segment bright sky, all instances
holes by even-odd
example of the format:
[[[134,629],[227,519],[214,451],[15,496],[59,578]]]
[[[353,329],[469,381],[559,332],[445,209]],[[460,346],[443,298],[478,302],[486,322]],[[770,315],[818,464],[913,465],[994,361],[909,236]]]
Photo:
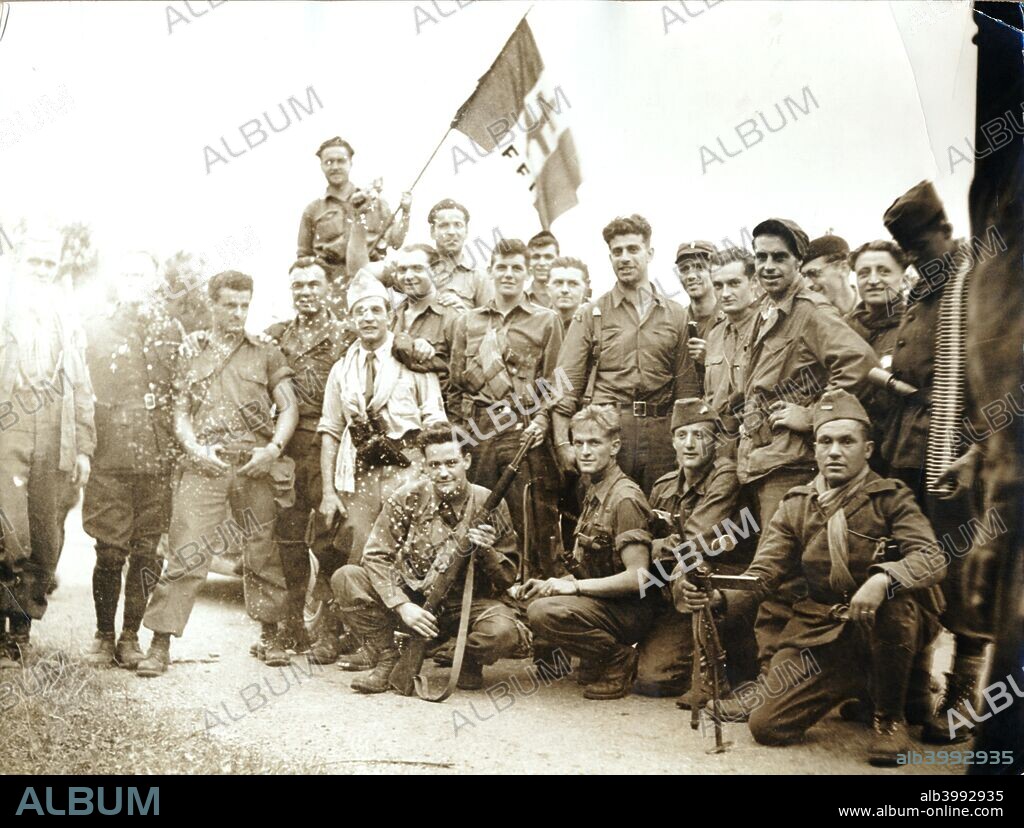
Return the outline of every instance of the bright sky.
[[[286,281],[301,210],[325,186],[313,151],[324,138],[341,133],[356,149],[352,179],[361,185],[383,177],[385,198],[394,206],[530,4],[517,2],[390,2],[302,3],[192,0],[193,18],[184,2],[14,3],[0,47],[0,224],[45,213],[61,221],[88,221],[100,250],[145,247],[165,256],[177,249],[208,250],[249,237],[256,242],[229,262],[258,279],[251,328],[290,312]],[[967,195],[973,165],[958,162],[950,175],[949,145],[969,155],[965,140],[973,136],[975,53],[969,41],[974,32],[967,2],[719,2],[624,3],[545,0],[528,13],[552,88],[561,87],[583,174],[579,205],[553,223],[565,253],[584,257],[600,290],[613,282],[600,229],[614,215],[642,212],[653,224],[653,276],[666,288],[676,285],[671,268],[677,243],[692,239],[735,240],[765,216],[793,217],[814,237],[832,228],[853,245],[886,235],[880,216],[893,199],[922,178],[934,179],[958,233],[967,234]],[[470,237],[528,237],[540,228],[528,194],[506,160],[496,154],[453,170],[452,146],[471,151],[469,138],[453,132],[416,189],[409,241],[428,240],[425,212],[439,198],[453,197],[470,207]],[[743,147],[736,127],[761,111],[775,128],[777,103],[788,116],[785,127],[727,159],[717,139],[734,154]],[[322,104],[278,134],[266,128],[264,111],[280,126],[280,105],[293,96],[307,106],[309,86]],[[271,135],[249,151],[238,128],[255,117]],[[205,168],[204,145],[223,153],[222,136],[239,157]],[[723,158],[702,168],[701,145]],[[811,112],[786,108],[786,96]]]

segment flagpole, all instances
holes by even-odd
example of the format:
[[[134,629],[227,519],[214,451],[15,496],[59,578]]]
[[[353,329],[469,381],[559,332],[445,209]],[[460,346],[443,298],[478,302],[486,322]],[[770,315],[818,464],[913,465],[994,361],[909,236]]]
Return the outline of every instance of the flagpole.
[[[437,155],[448,136],[452,131],[462,109],[461,105],[451,123],[410,186],[405,192],[411,193],[422,177],[429,165]],[[400,205],[392,214],[387,224],[368,247],[368,251],[375,249],[380,242],[389,232],[402,209]],[[531,4],[513,30],[513,33],[532,10],[535,4]],[[472,93],[466,100],[472,99]]]

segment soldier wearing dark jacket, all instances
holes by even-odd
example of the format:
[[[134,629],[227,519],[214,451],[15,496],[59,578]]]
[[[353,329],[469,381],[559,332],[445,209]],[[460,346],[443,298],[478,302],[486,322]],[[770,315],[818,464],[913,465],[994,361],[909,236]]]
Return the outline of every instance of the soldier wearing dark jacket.
[[[635,692],[656,696],[684,694],[677,704],[685,709],[706,699],[695,700],[689,690],[694,649],[691,615],[684,609],[678,612],[671,595],[671,583],[702,561],[714,573],[738,574],[750,563],[757,541],[757,527],[737,479],[735,461],[718,453],[718,445],[722,439],[717,413],[701,399],[676,400],[672,417],[672,437],[679,469],[659,478],[651,493],[653,548],[653,568],[644,596],[653,601],[655,588],[664,593],[653,627],[638,647],[640,657]],[[731,607],[730,616],[720,624],[732,683],[751,678],[757,674],[756,651],[753,630],[756,603],[749,600]]]
[[[806,580],[806,593],[796,601],[771,665],[771,674],[787,683],[784,691],[766,700],[752,684],[750,731],[759,743],[779,745],[793,743],[835,706],[852,695],[871,699],[873,706],[873,738],[868,759],[874,764],[896,765],[898,755],[907,749],[905,706],[915,654],[929,644],[938,632],[937,612],[942,601],[933,588],[944,576],[945,563],[930,526],[907,487],[897,480],[881,478],[866,466],[873,445],[868,438],[869,419],[861,404],[842,390],[825,394],[814,410],[815,452],[820,473],[808,484],[795,487],[783,497],[745,574],[757,577],[756,596],[768,595],[796,568]],[[684,579],[679,582],[682,598],[694,611],[707,604],[708,597]],[[735,592],[712,593],[712,606],[733,600]],[[791,674],[793,664],[807,671],[796,678]]]
[[[99,667],[115,663],[132,670],[144,657],[137,638],[150,594],[162,569],[157,549],[161,535],[168,530],[171,502],[171,473],[177,451],[172,419],[172,386],[182,329],[168,314],[164,302],[145,300],[155,295],[157,263],[147,254],[139,252],[124,257],[117,284],[119,302],[110,312],[86,321],[86,358],[95,394],[96,450],[83,504],[83,527],[96,543],[96,560],[92,581],[98,632],[85,660]],[[122,573],[126,564],[122,631],[115,648],[115,616],[122,589]]]

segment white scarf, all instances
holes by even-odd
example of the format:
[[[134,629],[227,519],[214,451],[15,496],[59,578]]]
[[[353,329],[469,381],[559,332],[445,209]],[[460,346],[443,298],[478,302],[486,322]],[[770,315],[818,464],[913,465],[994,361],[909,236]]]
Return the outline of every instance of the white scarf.
[[[356,449],[350,433],[350,424],[353,419],[366,416],[367,408],[364,394],[365,382],[365,362],[368,351],[359,344],[348,349],[342,363],[342,381],[341,402],[346,421],[346,427],[341,440],[335,468],[335,489],[342,493],[355,493]],[[369,406],[373,412],[379,412],[387,405],[399,377],[401,366],[392,355],[393,334],[389,332],[385,341],[374,353],[377,362],[374,386],[374,393]]]

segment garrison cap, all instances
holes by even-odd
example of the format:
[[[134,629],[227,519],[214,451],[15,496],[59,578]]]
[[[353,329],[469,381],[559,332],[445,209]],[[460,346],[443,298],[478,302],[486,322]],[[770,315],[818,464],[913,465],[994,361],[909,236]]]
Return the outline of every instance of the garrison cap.
[[[804,264],[817,258],[825,256],[848,256],[850,252],[849,244],[841,237],[834,235],[825,235],[811,241],[803,257]]]
[[[904,247],[909,246],[904,243],[914,241],[922,230],[941,222],[947,221],[943,205],[932,182],[926,180],[917,184],[893,202],[884,214],[883,221],[893,238]]]
[[[701,240],[698,240],[686,243],[678,245],[675,261],[677,263],[690,256],[704,256],[710,259],[716,255],[717,251],[713,243]]]
[[[813,416],[813,432],[817,432],[821,425],[837,420],[855,420],[870,426],[871,422],[863,406],[855,396],[842,389],[834,389],[825,392],[814,407]]]
[[[759,223],[754,229],[752,234],[753,238],[763,235],[776,235],[786,240],[794,256],[802,262],[805,256],[809,242],[808,236],[800,226],[792,220],[777,218],[769,218]]]
[[[717,412],[701,398],[688,398],[675,400],[671,417],[670,426],[673,432],[680,427],[705,422],[717,422],[718,418]]]
[[[348,287],[346,296],[349,312],[361,301],[368,298],[381,298],[386,306],[390,308],[390,297],[387,290],[377,277],[368,268],[361,268],[352,279]]]

